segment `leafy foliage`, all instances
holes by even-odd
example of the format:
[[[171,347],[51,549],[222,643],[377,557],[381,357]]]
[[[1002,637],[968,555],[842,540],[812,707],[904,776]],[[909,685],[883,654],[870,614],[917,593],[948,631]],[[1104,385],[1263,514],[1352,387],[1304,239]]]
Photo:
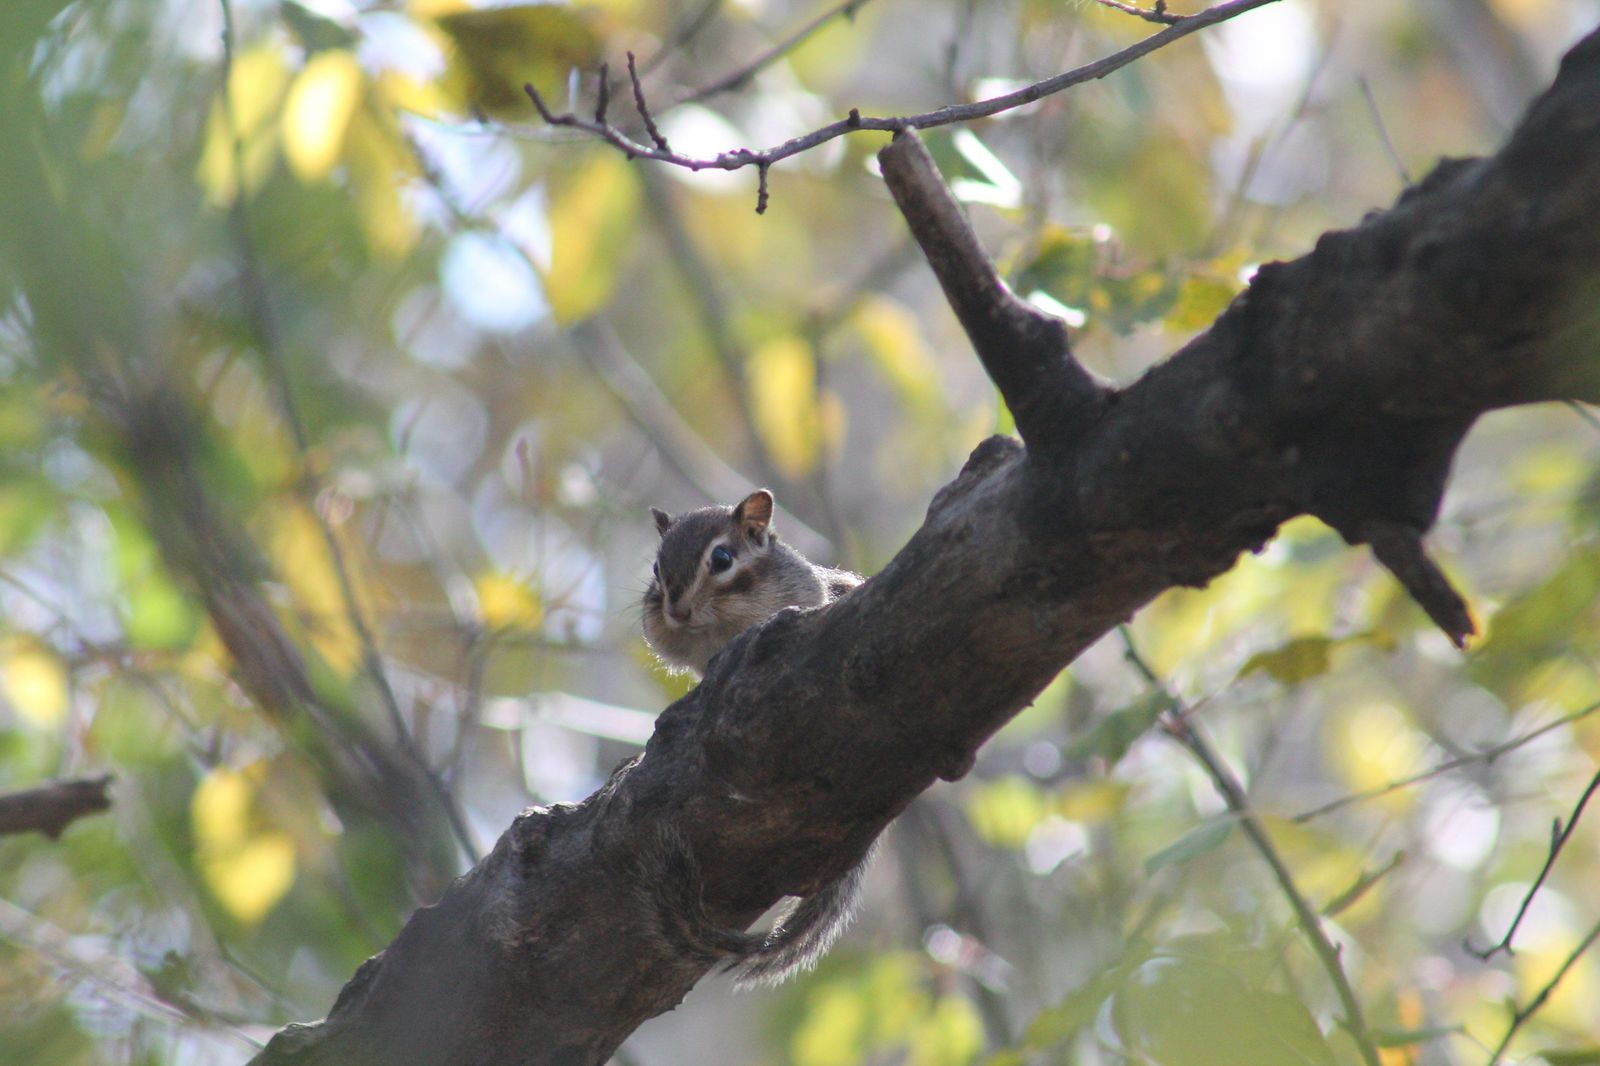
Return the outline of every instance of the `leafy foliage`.
[[[849,138],[776,168],[768,215],[754,217],[752,174],[666,173],[535,127],[522,84],[592,109],[598,63],[635,50],[665,136],[687,150],[766,146],[848,111],[915,111],[1046,75],[1145,35],[1146,23],[1089,5],[877,2],[823,27],[732,92],[676,105],[818,13],[805,5],[337,3],[130,4],[12,0],[0,21],[0,663],[0,789],[111,770],[115,807],[63,835],[0,837],[0,1062],[235,1062],[278,1024],[323,1014],[346,978],[527,804],[582,797],[647,735],[649,716],[685,689],[639,649],[635,608],[655,539],[644,508],[680,510],[768,483],[782,501],[781,534],[813,556],[871,572],[889,558],[977,440],[1008,423],[864,161],[877,143]],[[856,1064],[1356,1062],[1340,1005],[1265,860],[1188,753],[1154,725],[1177,696],[1233,769],[1299,891],[1324,914],[1385,1064],[1483,1062],[1506,1028],[1505,1001],[1532,1002],[1595,923],[1596,835],[1580,824],[1506,956],[1480,961],[1459,947],[1501,937],[1600,755],[1600,698],[1595,425],[1569,410],[1490,418],[1465,452],[1436,542],[1487,622],[1487,637],[1458,658],[1365,555],[1306,519],[1207,589],[1168,594],[1130,627],[1161,692],[1113,645],[1093,650],[991,743],[968,780],[930,793],[895,827],[860,930],[812,977],[764,998],[706,995],[638,1034],[635,1060]],[[1399,191],[1362,84],[1414,174],[1439,155],[1488,149],[1506,106],[1485,84],[1527,97],[1578,26],[1561,5],[1491,2],[1498,78],[1458,64],[1483,50],[1467,21],[1415,5],[1337,5],[1274,5],[1079,90],[932,139],[936,155],[1018,293],[1067,317],[1084,361],[1126,382],[1220,314],[1259,261],[1293,254]],[[1600,968],[1582,955],[1510,1045],[1555,1066],[1600,1061]]]

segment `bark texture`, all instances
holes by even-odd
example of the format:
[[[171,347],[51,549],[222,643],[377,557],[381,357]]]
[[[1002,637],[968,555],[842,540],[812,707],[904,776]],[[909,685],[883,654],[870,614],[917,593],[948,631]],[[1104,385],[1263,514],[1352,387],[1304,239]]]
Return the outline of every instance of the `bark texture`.
[[[0,835],[14,834],[38,831],[55,840],[74,821],[87,815],[108,810],[111,804],[107,791],[112,779],[108,776],[56,781],[38,787],[0,794]]]
[[[1310,512],[1376,553],[1456,640],[1471,622],[1419,545],[1436,513],[1456,447],[1479,414],[1496,407],[1556,399],[1600,401],[1600,33],[1577,46],[1504,148],[1491,158],[1447,161],[1391,208],[1322,238],[1305,258],[1267,265],[1210,330],[1123,391],[1098,386],[1071,359],[1064,334],[1004,293],[930,174],[913,134],[884,149],[884,174],[1025,437],[987,440],[932,502],[923,526],[884,571],[838,603],[808,612],[789,610],[733,642],[712,664],[703,684],[664,712],[644,754],[582,804],[524,811],[487,857],[355,974],[324,1022],[283,1030],[257,1063],[602,1063],[639,1023],[675,1005],[715,961],[686,949],[680,925],[695,916],[740,929],[785,893],[808,894],[851,868],[883,827],[933,780],[963,775],[980,745],[1089,644],[1170,586],[1204,584],[1265,543],[1284,519]]]

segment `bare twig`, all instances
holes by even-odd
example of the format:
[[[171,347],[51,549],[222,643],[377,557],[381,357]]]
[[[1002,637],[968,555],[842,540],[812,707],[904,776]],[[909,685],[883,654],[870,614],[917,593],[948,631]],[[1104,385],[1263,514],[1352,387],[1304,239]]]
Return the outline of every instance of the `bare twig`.
[[[1400,157],[1392,140],[1368,80],[1362,75],[1357,80],[1371,118],[1378,133],[1386,154],[1404,185],[1409,189],[1413,184],[1412,178]]]
[[[1558,857],[1568,842],[1588,802],[1600,787],[1600,771],[1597,771],[1584,790],[1564,825],[1560,818],[1555,819],[1552,826],[1551,841],[1545,861],[1533,884],[1528,888],[1510,925],[1501,939],[1486,949],[1473,948],[1470,944],[1463,945],[1470,953],[1486,961],[1502,949],[1509,954],[1513,953],[1511,942],[1533,901],[1547,879]]]
[[[671,149],[666,139],[660,132],[651,114],[643,88],[639,78],[634,54],[630,50],[627,54],[627,66],[636,109],[651,140],[660,151],[671,154]],[[530,85],[528,92],[533,92]]]
[[[1427,770],[1360,792],[1347,795],[1296,815],[1291,820],[1297,823],[1305,823],[1350,805],[1375,799],[1464,767],[1480,763],[1491,764],[1501,757],[1551,732],[1588,716],[1600,709],[1600,703],[1594,703],[1493,747],[1474,754],[1449,759]]]
[[[836,18],[853,19],[858,10],[871,0],[846,0],[823,12],[738,69],[678,100],[677,104],[696,103],[722,93],[742,88],[758,73],[787,55]]]
[[[1397,851],[1385,864],[1375,870],[1364,870],[1350,887],[1323,906],[1321,912],[1324,917],[1333,918],[1355,904],[1379,881],[1399,867],[1406,857],[1405,851]]]
[[[1501,1040],[1489,1057],[1486,1066],[1496,1066],[1506,1051],[1512,1039],[1524,1024],[1543,1007],[1570,970],[1594,942],[1600,938],[1600,921],[1597,921],[1572,950],[1557,970],[1526,1005],[1514,1010],[1508,1027]]]
[[[1078,84],[1102,78],[1183,37],[1278,0],[1228,0],[1202,12],[1182,18],[1149,37],[1111,55],[1012,92],[968,104],[952,105],[916,115],[892,117],[863,116],[853,111],[850,116],[763,150],[733,149],[710,158],[685,156],[664,147],[658,142],[653,146],[636,141],[614,125],[582,118],[573,113],[555,114],[531,83],[523,87],[546,124],[585,131],[621,150],[627,157],[648,159],[693,170],[719,169],[731,171],[750,166],[768,166],[859,129],[894,133],[909,129],[924,129],[976,120],[1032,103]]]
[[[1171,25],[1180,22],[1185,16],[1176,15],[1166,11],[1166,0],[1156,0],[1151,9],[1144,9],[1130,3],[1126,3],[1121,0],[1094,0],[1101,6],[1128,14],[1153,23]]]
[[[0,794],[0,835],[38,831],[53,839],[57,839],[70,823],[81,817],[109,809],[110,805],[107,789],[112,778],[109,774],[93,778],[56,781],[38,787]]]
[[[1334,988],[1344,1010],[1344,1025],[1366,1066],[1380,1066],[1377,1049],[1365,1024],[1363,1011],[1340,962],[1340,951],[1325,934],[1320,917],[1296,884],[1291,871],[1249,803],[1243,787],[1190,720],[1189,709],[1176,697],[1140,654],[1126,625],[1118,627],[1128,661],[1167,702],[1168,712],[1161,727],[1194,755],[1205,769],[1248,840],[1269,867]]]

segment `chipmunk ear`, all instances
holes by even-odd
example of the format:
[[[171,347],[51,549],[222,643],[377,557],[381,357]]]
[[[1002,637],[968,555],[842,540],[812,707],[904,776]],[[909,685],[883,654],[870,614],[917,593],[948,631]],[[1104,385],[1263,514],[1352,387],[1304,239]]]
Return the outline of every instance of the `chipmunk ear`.
[[[673,519],[671,515],[655,507],[651,507],[650,511],[659,534],[664,537],[672,524]]]
[[[774,505],[774,498],[770,491],[763,489],[758,489],[745,498],[734,510],[733,519],[736,526],[740,528],[746,537],[758,545],[765,544]]]

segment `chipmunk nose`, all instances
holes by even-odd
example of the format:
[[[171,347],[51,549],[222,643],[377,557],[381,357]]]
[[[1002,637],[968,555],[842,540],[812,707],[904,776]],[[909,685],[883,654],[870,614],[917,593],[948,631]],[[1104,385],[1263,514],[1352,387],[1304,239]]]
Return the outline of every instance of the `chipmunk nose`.
[[[690,621],[691,615],[691,610],[690,606],[683,604],[670,604],[667,609],[668,616],[674,621],[680,623],[686,623]]]

